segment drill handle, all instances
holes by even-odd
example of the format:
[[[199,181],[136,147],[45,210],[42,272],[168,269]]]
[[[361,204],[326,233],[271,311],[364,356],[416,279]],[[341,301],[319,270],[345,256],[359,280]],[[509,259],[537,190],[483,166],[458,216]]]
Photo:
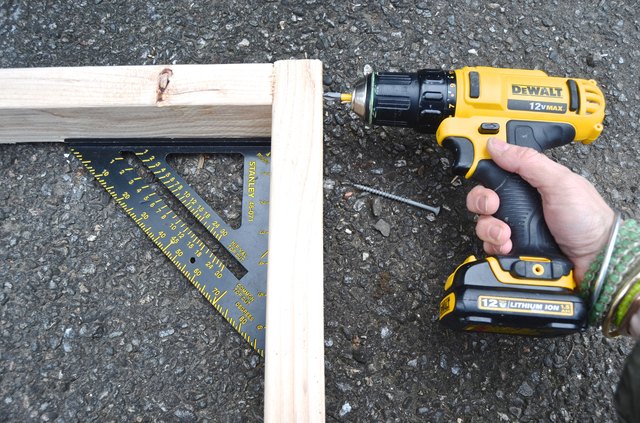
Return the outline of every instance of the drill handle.
[[[544,218],[541,197],[537,190],[516,174],[510,173],[502,169],[491,160],[480,160],[472,177],[486,187],[495,191],[500,199],[500,206],[494,216],[508,224],[511,230],[511,238],[514,247],[509,255],[550,258],[563,258],[568,261],[564,256],[550,232]]]
[[[549,258],[561,258],[568,262],[552,236],[544,219],[541,198],[539,192],[516,174],[510,173],[502,169],[492,161],[485,144],[490,136],[483,132],[478,133],[478,127],[482,131],[500,127],[507,130],[493,133],[498,137],[505,137],[508,143],[532,148],[539,152],[573,142],[576,134],[574,127],[568,123],[513,120],[491,124],[481,123],[475,119],[461,119],[454,123],[455,118],[446,120],[448,126],[443,125],[439,130],[439,134],[451,133],[453,128],[467,127],[472,129],[463,137],[458,128],[459,136],[444,136],[441,145],[454,152],[453,172],[457,174],[464,175],[495,191],[500,199],[500,207],[494,216],[508,224],[511,229],[513,248],[510,255]],[[471,121],[464,124],[465,120]]]

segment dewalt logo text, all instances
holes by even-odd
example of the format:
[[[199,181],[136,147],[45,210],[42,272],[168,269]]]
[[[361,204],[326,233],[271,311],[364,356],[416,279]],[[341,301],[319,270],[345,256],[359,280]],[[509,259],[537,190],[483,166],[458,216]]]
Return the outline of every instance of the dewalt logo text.
[[[512,85],[512,94],[522,96],[532,96],[541,97],[558,98],[562,96],[562,88],[558,87],[535,86],[529,85]]]

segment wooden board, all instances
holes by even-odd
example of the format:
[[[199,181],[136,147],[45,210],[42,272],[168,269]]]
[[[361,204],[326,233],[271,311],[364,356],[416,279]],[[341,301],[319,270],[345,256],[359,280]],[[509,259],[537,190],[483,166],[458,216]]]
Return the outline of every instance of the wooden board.
[[[273,64],[244,64],[240,65],[185,65],[0,69],[0,143],[59,141],[70,138],[183,137],[226,137],[269,136],[271,132],[271,112],[273,77]]]
[[[265,378],[265,423],[299,422],[323,422],[325,410],[324,371],[323,300],[323,228],[322,213],[323,203],[322,180],[323,176],[322,95],[322,64],[318,61],[285,61],[274,63],[275,81],[274,85],[269,240],[269,252]]]

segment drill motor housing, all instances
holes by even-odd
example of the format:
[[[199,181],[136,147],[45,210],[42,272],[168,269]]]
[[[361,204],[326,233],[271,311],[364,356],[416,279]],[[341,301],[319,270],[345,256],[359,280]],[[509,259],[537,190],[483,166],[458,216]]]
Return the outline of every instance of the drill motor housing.
[[[450,275],[445,284],[445,294],[440,304],[440,322],[453,329],[553,336],[575,332],[585,329],[588,304],[574,292],[576,287],[571,263],[564,255],[551,235],[545,222],[539,193],[519,176],[505,171],[493,162],[486,146],[489,137],[497,137],[509,143],[532,148],[540,152],[576,141],[588,144],[595,140],[602,132],[605,109],[604,96],[594,80],[552,77],[539,70],[501,69],[486,67],[467,67],[457,70],[422,70],[411,73],[372,73],[357,84],[352,95],[353,110],[371,124],[413,128],[422,133],[435,133],[437,143],[454,153],[453,173],[475,180],[496,192],[500,198],[500,207],[495,215],[511,227],[513,248],[508,256],[488,257],[479,260],[471,255]]]

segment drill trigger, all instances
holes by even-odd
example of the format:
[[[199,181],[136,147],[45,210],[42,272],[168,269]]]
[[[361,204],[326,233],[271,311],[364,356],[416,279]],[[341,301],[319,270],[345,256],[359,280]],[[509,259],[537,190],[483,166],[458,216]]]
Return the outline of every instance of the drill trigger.
[[[442,146],[454,153],[454,162],[452,168],[453,173],[461,176],[465,176],[472,166],[474,162],[474,147],[472,142],[468,138],[462,137],[447,137],[442,141]]]

